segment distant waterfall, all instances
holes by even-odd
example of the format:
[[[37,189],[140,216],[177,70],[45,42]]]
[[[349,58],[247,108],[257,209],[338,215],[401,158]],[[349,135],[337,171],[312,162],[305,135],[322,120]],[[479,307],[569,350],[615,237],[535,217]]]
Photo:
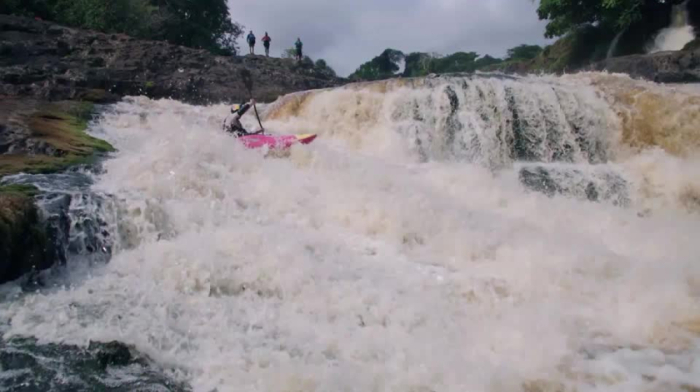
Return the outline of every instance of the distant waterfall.
[[[695,38],[695,34],[692,27],[689,22],[687,6],[687,2],[674,6],[672,10],[672,18],[670,26],[661,30],[654,40],[649,46],[648,53],[654,53],[664,51],[677,51],[683,49],[683,47]]]

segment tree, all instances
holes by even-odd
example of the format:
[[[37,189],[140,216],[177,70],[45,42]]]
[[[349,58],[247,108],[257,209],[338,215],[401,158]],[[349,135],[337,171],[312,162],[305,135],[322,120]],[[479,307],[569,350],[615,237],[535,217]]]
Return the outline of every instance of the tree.
[[[151,8],[148,0],[116,0],[108,2],[101,0],[53,0],[51,8],[52,18],[62,23],[89,29],[112,33],[119,33],[128,32],[133,35],[140,36],[146,34]]]
[[[285,49],[282,54],[281,57],[287,59],[296,59],[297,55],[296,52],[297,54],[296,48],[292,47],[292,48]]]
[[[528,45],[524,44],[519,46],[512,48],[508,50],[506,60],[508,61],[529,60],[534,58],[542,52],[543,48],[537,45]]]
[[[368,80],[376,80],[388,78],[396,75],[396,74],[401,68],[401,63],[405,58],[403,52],[393,49],[387,49],[372,60],[361,65],[350,77],[351,79]]]
[[[480,56],[475,52],[458,52],[451,55],[440,58],[434,57],[429,67],[430,73],[443,73],[466,72],[472,72],[476,70],[475,60]]]
[[[336,72],[330,67],[324,59],[320,59],[316,61],[315,66],[316,69],[323,74],[329,76],[334,77],[336,76]]]
[[[485,55],[475,61],[475,65],[477,70],[493,65],[502,63],[504,61],[503,60],[487,55]]]
[[[31,17],[36,16],[70,26],[112,33],[125,33],[139,38],[165,40],[178,45],[206,49],[219,54],[234,54],[237,50],[236,41],[242,33],[242,27],[231,20],[226,0],[37,0],[0,0],[0,13],[5,13]]]
[[[236,40],[243,32],[242,27],[231,21],[228,6],[225,0],[151,0],[157,8],[161,25],[157,28],[155,35],[172,43],[195,48],[207,49],[214,52],[236,52],[237,48],[235,44]]]
[[[658,9],[659,3],[668,6],[672,4],[666,4],[680,1],[649,0],[541,0],[537,12],[540,19],[549,21],[546,28],[545,36],[549,38],[560,36],[575,30],[583,25],[592,24],[611,29],[617,32],[624,30],[635,22],[641,20],[644,15]]]

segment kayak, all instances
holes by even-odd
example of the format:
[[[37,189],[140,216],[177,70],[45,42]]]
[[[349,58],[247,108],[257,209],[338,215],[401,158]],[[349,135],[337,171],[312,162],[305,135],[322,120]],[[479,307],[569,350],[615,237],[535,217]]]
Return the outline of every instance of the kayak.
[[[268,147],[272,149],[284,150],[289,148],[296,143],[307,144],[311,143],[318,136],[315,134],[287,135],[267,135],[262,134],[258,135],[248,135],[237,138],[242,141],[245,146],[252,149],[264,147]]]

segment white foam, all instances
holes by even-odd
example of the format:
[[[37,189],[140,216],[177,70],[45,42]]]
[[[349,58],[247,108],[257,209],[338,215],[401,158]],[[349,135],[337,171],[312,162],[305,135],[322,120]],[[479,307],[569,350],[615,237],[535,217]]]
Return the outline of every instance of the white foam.
[[[184,372],[196,391],[511,391],[536,380],[575,387],[580,391],[625,391],[684,384],[700,386],[700,369],[690,364],[698,346],[672,323],[700,317],[697,295],[700,218],[666,203],[644,218],[637,216],[638,208],[624,208],[526,192],[510,168],[495,172],[480,164],[434,159],[421,164],[401,133],[407,122],[389,117],[402,97],[359,92],[374,103],[355,112],[346,105],[358,96],[335,90],[315,98],[310,111],[297,118],[269,122],[268,128],[281,132],[324,131],[312,145],[295,147],[289,158],[265,158],[258,152],[247,150],[219,130],[226,106],[194,107],[167,100],[132,99],[116,105],[95,130],[120,149],[95,186],[116,196],[121,204],[122,243],[111,263],[82,284],[56,292],[32,295],[0,305],[0,317],[12,320],[7,334],[33,335],[44,341],[84,344],[90,339],[131,343],[164,366]],[[330,126],[364,115],[364,110],[378,110],[381,121],[360,129],[350,121],[342,130]],[[603,102],[580,81],[588,112]],[[547,79],[531,79],[534,97],[547,93]],[[616,128],[597,129],[614,143]],[[619,351],[639,346],[645,349],[629,353]],[[431,89],[410,94],[434,94]],[[632,169],[636,162],[619,162]]]
[[[673,6],[671,18],[671,23],[668,27],[661,30],[650,45],[648,52],[653,53],[665,51],[678,51],[683,49],[687,44],[695,39],[695,34],[694,27],[689,24],[688,18],[687,1],[683,3]]]

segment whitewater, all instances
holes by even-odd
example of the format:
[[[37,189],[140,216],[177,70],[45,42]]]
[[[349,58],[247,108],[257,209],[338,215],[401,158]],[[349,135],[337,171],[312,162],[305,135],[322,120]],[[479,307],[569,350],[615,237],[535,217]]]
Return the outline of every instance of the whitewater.
[[[227,105],[192,106],[176,101],[131,97],[106,108],[91,125],[91,133],[112,143],[118,150],[95,176],[94,192],[111,197],[114,207],[102,211],[114,234],[113,258],[107,264],[78,267],[63,287],[5,297],[0,306],[4,335],[36,337],[40,343],[87,344],[89,340],[125,342],[196,391],[363,391],[439,392],[466,391],[691,391],[700,390],[700,240],[699,93],[693,89],[639,82],[617,75],[583,74],[574,76],[514,78],[494,75],[456,76],[357,84],[335,89],[293,94],[259,107],[265,127],[273,133],[318,133],[315,143],[295,147],[282,156],[247,149],[220,130]],[[249,114],[246,125],[253,129],[258,122]]]

